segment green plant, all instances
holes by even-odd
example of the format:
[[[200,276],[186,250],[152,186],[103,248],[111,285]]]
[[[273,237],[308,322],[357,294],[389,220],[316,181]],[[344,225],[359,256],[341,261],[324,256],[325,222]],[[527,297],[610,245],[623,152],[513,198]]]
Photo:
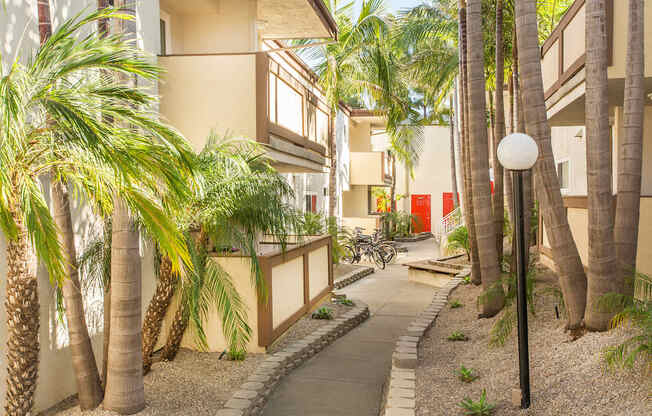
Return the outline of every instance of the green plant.
[[[459,331],[455,331],[452,333],[447,338],[447,340],[450,341],[468,341],[469,338],[466,335]]]
[[[244,361],[246,357],[246,352],[242,350],[240,350],[230,349],[227,354],[228,354],[228,359],[232,361]]]
[[[327,233],[332,237],[332,258],[333,264],[339,264],[341,260],[346,254],[345,247],[349,242],[351,238],[351,232],[345,228],[338,225],[336,217],[328,217],[326,220]]]
[[[451,309],[460,308],[464,305],[457,300],[454,300],[450,302],[450,307]]]
[[[483,389],[480,400],[476,402],[469,398],[468,397],[461,401],[458,405],[464,409],[466,415],[481,416],[488,416],[492,414],[496,406],[496,405],[488,402],[486,396],[486,390]]]
[[[447,240],[447,249],[449,253],[453,253],[458,251],[463,250],[466,255],[468,260],[470,261],[470,247],[468,230],[466,226],[460,226],[448,235]]]
[[[347,306],[355,306],[355,303],[349,299],[339,299],[335,301],[337,302],[336,303]]]
[[[466,383],[470,383],[477,379],[479,377],[475,372],[473,369],[467,368],[463,365],[456,371],[460,380]]]
[[[312,313],[312,319],[328,320],[332,320],[333,318],[333,314],[332,310],[326,307],[322,307]]]
[[[394,212],[386,212],[382,214],[382,219],[384,235],[388,239],[392,239],[396,237],[408,237],[411,233],[414,224],[420,224],[420,219],[414,215],[403,211],[396,211]]]
[[[324,233],[325,223],[325,218],[321,213],[317,213],[306,211],[301,214],[301,217],[299,230],[299,234],[306,235],[320,235]]]
[[[471,281],[471,277],[467,275],[467,276],[464,277],[461,283],[464,285],[468,285],[472,283]]]
[[[617,293],[610,293],[599,299],[597,307],[603,312],[611,313],[616,312],[610,323],[610,328],[616,328],[630,326],[633,330],[626,340],[620,344],[606,348],[603,353],[603,358],[607,369],[623,368],[632,369],[638,361],[642,363],[645,371],[652,375],[652,277],[637,272],[634,279],[635,295],[631,296]]]

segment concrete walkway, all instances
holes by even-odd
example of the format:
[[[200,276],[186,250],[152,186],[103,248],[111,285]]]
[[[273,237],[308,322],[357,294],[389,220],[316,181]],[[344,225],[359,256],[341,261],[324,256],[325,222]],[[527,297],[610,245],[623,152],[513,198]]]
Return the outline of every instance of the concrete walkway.
[[[270,397],[263,412],[263,416],[378,416],[382,397],[382,390],[391,366],[391,357],[397,337],[403,333],[410,322],[431,302],[435,289],[428,286],[407,282],[407,268],[399,265],[392,265],[365,278],[341,290],[350,298],[361,300],[369,305],[371,316],[366,322],[339,339],[282,379]],[[408,256],[399,257],[398,262],[416,259],[436,257],[439,251],[435,241],[431,239],[423,242],[410,244]]]

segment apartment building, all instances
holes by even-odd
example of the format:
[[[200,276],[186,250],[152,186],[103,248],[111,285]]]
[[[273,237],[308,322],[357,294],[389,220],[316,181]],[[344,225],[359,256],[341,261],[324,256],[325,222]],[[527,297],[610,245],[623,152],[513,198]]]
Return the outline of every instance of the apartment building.
[[[551,35],[542,46],[542,65],[545,96],[549,122],[552,127],[552,145],[563,197],[571,229],[584,264],[588,262],[588,231],[585,117],[585,98],[586,84],[585,61],[585,0],[576,0],[567,12]],[[608,94],[612,140],[613,191],[617,189],[618,143],[624,133],[623,107],[628,18],[627,13],[627,0],[617,1],[607,1],[608,64]],[[637,269],[645,273],[652,273],[652,240],[648,231],[652,225],[652,142],[652,27],[646,23],[645,44],[645,83],[646,93],[644,125],[642,182]],[[541,220],[539,242],[542,258],[549,266],[554,267],[544,224]],[[645,2],[645,22],[652,22],[652,4]]]

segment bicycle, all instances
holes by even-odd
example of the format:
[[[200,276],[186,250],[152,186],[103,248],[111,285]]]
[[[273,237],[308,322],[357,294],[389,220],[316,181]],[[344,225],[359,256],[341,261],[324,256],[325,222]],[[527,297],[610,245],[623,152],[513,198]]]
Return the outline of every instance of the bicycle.
[[[369,236],[363,235],[361,229],[356,228],[354,237],[351,240],[352,245],[347,245],[344,247],[345,253],[343,257],[343,261],[352,264],[358,263],[365,257],[376,264],[381,270],[386,268],[386,259],[387,255],[385,251],[381,249],[379,244],[375,242],[373,237]]]

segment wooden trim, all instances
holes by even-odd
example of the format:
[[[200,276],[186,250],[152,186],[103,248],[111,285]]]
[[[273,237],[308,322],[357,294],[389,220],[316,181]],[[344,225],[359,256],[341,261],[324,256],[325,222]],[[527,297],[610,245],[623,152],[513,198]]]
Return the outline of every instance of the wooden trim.
[[[304,304],[301,308],[277,326],[276,328],[272,329],[270,343],[263,346],[268,346],[281,336],[284,332],[288,330],[291,325],[297,321],[306,314],[309,310],[309,305]]]
[[[263,298],[260,293],[257,293],[258,299],[258,345],[263,347],[271,344],[273,339],[273,295],[271,277],[272,279],[272,268],[270,262],[265,257],[260,257],[259,260],[264,282],[266,287],[267,299]]]
[[[586,0],[576,0],[568,9],[555,28],[549,37],[544,43],[541,48],[542,50],[542,57],[552,45],[555,41],[569,24],[570,22],[584,5]]]
[[[272,134],[300,146],[314,151],[318,153],[323,156],[326,156],[326,148],[320,144],[310,140],[305,137],[300,135],[293,131],[276,123],[270,122],[268,125],[268,134]]]
[[[334,287],[334,270],[332,254],[333,252],[333,239],[329,237],[327,248],[328,246],[328,266],[329,268],[328,273],[329,273],[328,280],[330,288]]]
[[[289,251],[276,253],[268,256],[270,263],[272,267],[294,259],[322,247],[323,246],[328,245],[331,237],[327,235],[318,238],[301,246]]]
[[[326,7],[322,0],[307,0],[317,14],[320,19],[332,36],[334,40],[338,40],[338,29],[337,24],[330,12]]]
[[[255,70],[256,72],[256,123],[256,140],[261,143],[269,144],[269,135],[270,131],[269,126],[269,73],[269,56],[265,53],[261,52],[256,54]],[[278,95],[278,89],[275,94]]]
[[[586,54],[583,54],[569,67],[567,71],[560,75],[555,83],[544,93],[546,101],[548,99],[556,92],[571,78],[575,75],[584,67],[586,60]]]
[[[310,301],[306,306],[308,306],[308,310],[311,310],[317,303],[320,300],[333,290],[333,287],[330,283],[329,285],[323,289],[323,290],[313,297]]]
[[[563,203],[565,208],[572,208],[587,209],[588,205],[588,196],[564,196],[563,199]]]

